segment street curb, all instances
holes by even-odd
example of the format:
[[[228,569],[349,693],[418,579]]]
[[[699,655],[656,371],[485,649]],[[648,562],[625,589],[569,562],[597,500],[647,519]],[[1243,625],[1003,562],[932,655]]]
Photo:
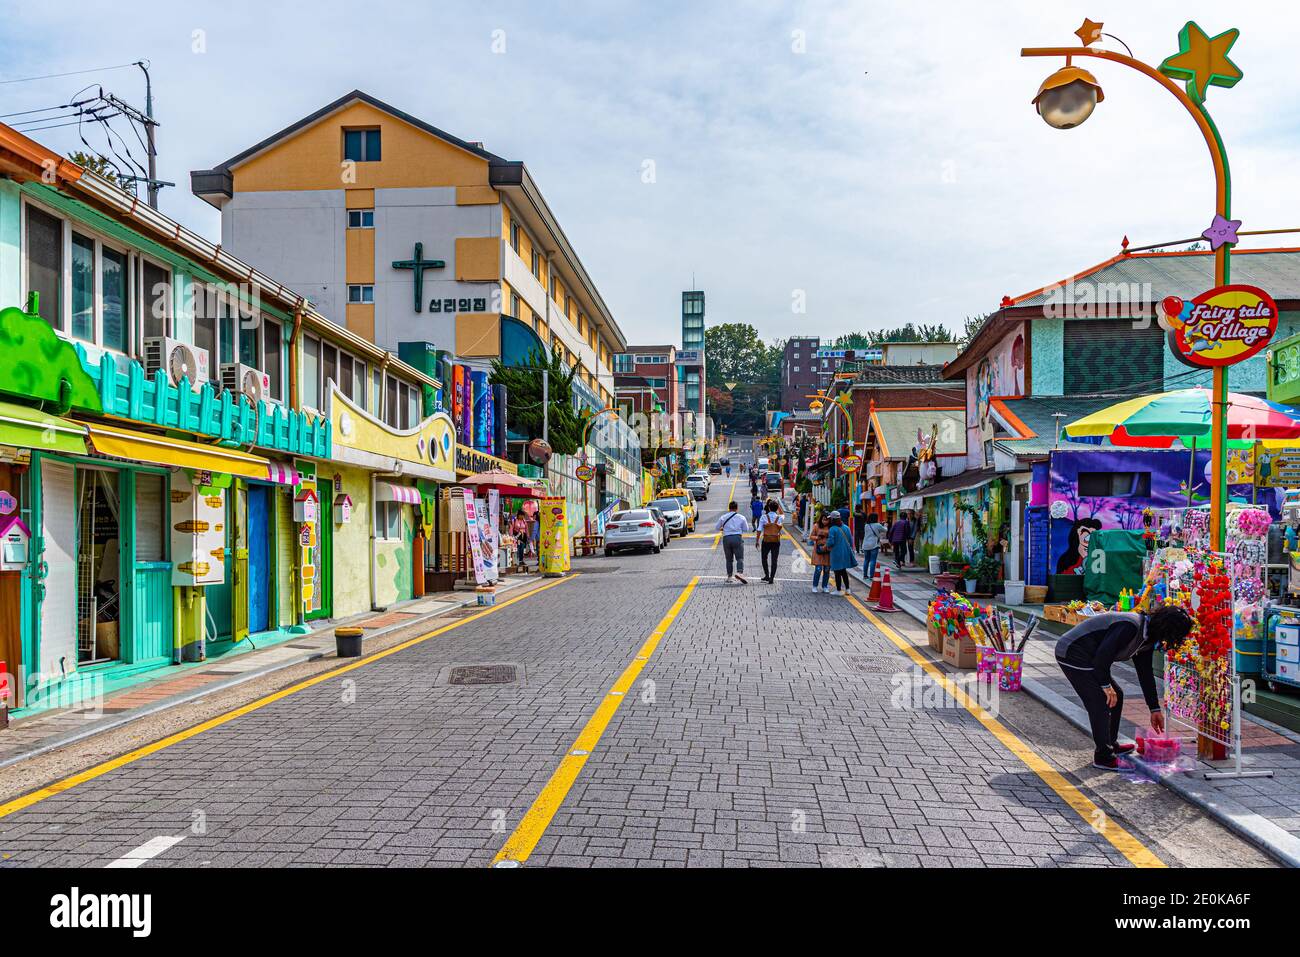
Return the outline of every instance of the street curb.
[[[333,651],[321,650],[303,653],[299,656],[205,685],[193,691],[179,694],[103,720],[80,731],[67,732],[44,741],[32,749],[0,760],[1,770],[42,755],[116,729],[166,710],[190,703],[258,678],[264,677],[285,669],[335,656]],[[472,594],[449,607],[429,614],[382,628],[363,636],[363,647],[373,639],[432,620],[447,613],[477,603],[477,595]],[[508,586],[504,591],[511,591],[528,583],[522,582]],[[329,628],[348,627],[341,623],[334,623]],[[299,641],[309,635],[298,636]]]
[[[1163,785],[1287,867],[1300,867],[1300,839],[1294,835],[1234,800],[1212,791],[1209,787],[1184,774],[1161,775],[1153,770],[1151,775]],[[1025,678],[1022,682],[1022,690],[1086,734],[1092,734],[1086,712],[1050,688],[1033,679]],[[922,625],[927,623],[926,614],[907,600],[895,597],[895,604]],[[850,569],[851,574],[865,585],[859,569]]]

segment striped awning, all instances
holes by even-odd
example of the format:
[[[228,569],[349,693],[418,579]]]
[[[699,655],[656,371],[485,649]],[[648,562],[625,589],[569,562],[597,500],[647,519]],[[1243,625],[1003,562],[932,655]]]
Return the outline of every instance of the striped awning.
[[[292,466],[273,461],[269,461],[268,466],[268,480],[274,483],[289,486],[296,486],[300,480],[300,475]]]
[[[385,482],[376,482],[376,501],[390,501],[412,505],[420,505],[421,498],[418,488]]]

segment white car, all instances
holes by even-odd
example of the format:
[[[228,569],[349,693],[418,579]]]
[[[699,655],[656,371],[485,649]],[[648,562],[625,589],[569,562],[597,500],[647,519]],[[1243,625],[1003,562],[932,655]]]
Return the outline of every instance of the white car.
[[[668,522],[670,534],[684,537],[688,534],[686,514],[680,501],[674,497],[655,499],[652,505],[663,513]]]
[[[708,483],[701,479],[696,475],[692,475],[686,479],[685,488],[693,495],[695,499],[700,501],[707,500],[709,487]]]
[[[620,549],[646,549],[657,554],[665,542],[663,528],[648,509],[636,509],[614,513],[606,526],[604,540],[605,556],[611,556]]]

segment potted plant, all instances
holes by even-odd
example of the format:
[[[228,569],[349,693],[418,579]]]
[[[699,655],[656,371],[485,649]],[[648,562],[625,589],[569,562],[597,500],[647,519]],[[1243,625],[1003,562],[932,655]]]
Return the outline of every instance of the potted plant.
[[[978,584],[975,571],[972,565],[968,564],[964,564],[959,573],[963,581],[964,591],[968,594],[976,593]]]

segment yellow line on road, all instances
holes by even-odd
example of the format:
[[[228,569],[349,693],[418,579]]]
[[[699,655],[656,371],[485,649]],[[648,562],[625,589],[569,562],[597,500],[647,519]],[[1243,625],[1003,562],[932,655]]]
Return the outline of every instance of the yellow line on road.
[[[641,647],[633,660],[610,688],[542,790],[493,860],[493,866],[506,862],[525,863],[540,840],[633,684],[666,633],[692,594],[699,580],[698,576],[692,578],[670,609]]]
[[[852,605],[947,693],[979,721],[997,740],[1028,767],[1070,806],[1091,828],[1102,836],[1137,868],[1162,868],[1166,866],[1159,858],[1124,828],[1114,822],[1100,808],[978,703],[974,701],[928,658],[851,594],[845,597]],[[807,552],[800,543],[791,536],[791,541],[807,558]]]
[[[320,674],[142,747],[92,767],[33,792],[0,805],[0,818],[4,817],[186,740],[294,694],[402,651],[428,640],[478,620],[537,594],[578,577],[576,573],[564,578],[555,580],[479,612],[402,642],[389,648]]]

